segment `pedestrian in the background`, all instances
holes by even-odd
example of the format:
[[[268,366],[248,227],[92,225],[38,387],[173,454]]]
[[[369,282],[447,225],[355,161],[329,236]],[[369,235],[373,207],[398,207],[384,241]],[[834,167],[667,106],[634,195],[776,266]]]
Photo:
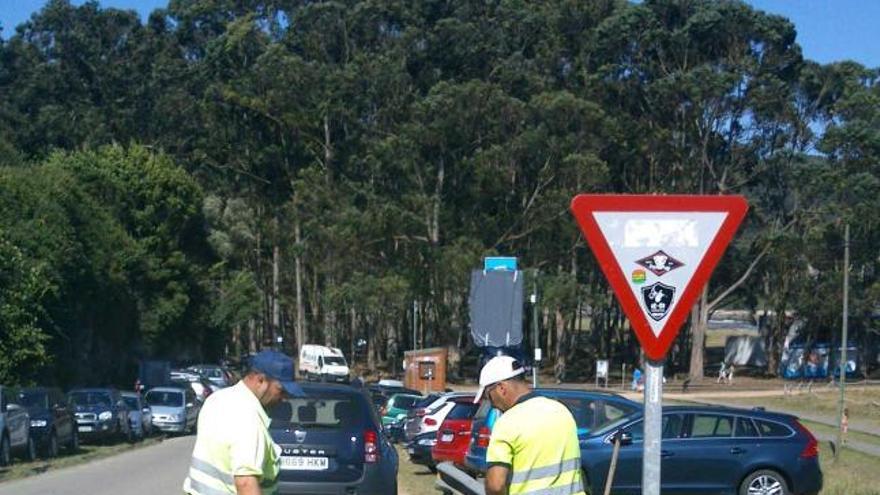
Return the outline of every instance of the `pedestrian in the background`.
[[[635,368],[633,372],[633,377],[631,387],[632,391],[638,391],[641,383],[642,383],[642,376],[643,374],[640,368]]]
[[[726,361],[722,361],[721,365],[719,369],[718,379],[717,379],[716,383],[721,383],[727,379],[727,370],[728,370]]]
[[[583,495],[584,491],[581,476],[580,452],[576,424],[568,408],[556,400],[540,396],[532,392],[524,380],[525,370],[517,360],[508,356],[498,356],[493,358],[482,368],[480,376],[480,388],[473,402],[478,403],[484,396],[504,414],[494,423],[487,451],[488,468],[485,480],[486,495],[552,494]]]
[[[294,381],[294,364],[291,358],[279,352],[270,350],[260,352],[252,358],[246,375],[235,385],[211,394],[201,409],[197,427],[198,432],[188,476],[183,485],[184,493],[192,495],[265,495],[274,493],[280,466],[281,448],[273,442],[268,430],[270,419],[266,411],[283,400],[285,396],[303,396],[302,390]]]
[[[848,424],[848,408],[843,408],[843,414],[841,420],[842,442],[845,446],[847,442]]]

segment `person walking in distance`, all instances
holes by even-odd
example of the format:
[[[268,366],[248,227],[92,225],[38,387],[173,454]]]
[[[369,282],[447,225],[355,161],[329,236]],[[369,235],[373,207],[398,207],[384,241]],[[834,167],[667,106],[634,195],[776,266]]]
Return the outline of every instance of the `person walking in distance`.
[[[280,466],[281,448],[272,440],[268,429],[270,421],[267,411],[288,396],[304,396],[302,390],[294,381],[294,366],[291,358],[281,352],[266,350],[253,356],[246,374],[236,385],[211,394],[202,408],[197,423],[197,435],[188,475],[183,484],[183,493],[191,495],[268,495],[274,493]]]
[[[535,394],[524,380],[525,369],[514,358],[507,356],[496,356],[486,363],[480,374],[480,388],[473,402],[478,403],[484,397],[504,413],[494,424],[487,451],[488,468],[485,481],[486,495],[516,495],[538,493],[561,495],[584,495],[581,471],[580,452],[575,421],[569,410],[560,402]]]

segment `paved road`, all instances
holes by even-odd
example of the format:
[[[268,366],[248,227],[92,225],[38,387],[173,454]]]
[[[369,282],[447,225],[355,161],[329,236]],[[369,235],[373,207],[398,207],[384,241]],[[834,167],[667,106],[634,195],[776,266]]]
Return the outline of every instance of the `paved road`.
[[[182,483],[187,473],[195,437],[188,436],[177,438],[167,439],[159,444],[131,451],[112,457],[82,465],[50,472],[25,479],[0,484],[0,495],[180,495]]]

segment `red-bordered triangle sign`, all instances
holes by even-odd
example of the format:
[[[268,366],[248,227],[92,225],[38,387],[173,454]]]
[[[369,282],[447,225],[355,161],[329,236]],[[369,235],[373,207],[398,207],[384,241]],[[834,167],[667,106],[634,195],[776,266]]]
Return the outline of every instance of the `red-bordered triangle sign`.
[[[574,197],[571,207],[575,217],[628,318],[648,358],[658,361],[663,359],[699,295],[732,239],[749,206],[743,196],[635,195],[583,195]]]

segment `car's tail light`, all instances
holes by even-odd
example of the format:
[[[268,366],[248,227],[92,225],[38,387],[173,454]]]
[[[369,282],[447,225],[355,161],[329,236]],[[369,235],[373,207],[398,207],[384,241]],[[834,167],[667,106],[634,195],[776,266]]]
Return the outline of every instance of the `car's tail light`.
[[[476,446],[483,448],[488,448],[489,442],[491,436],[491,432],[487,426],[483,426],[479,429],[476,441]]]
[[[427,426],[434,426],[438,424],[436,420],[432,418],[429,417],[424,419],[424,424]]]
[[[365,430],[364,435],[365,454],[364,463],[377,463],[379,460],[379,453],[378,434],[372,430]]]
[[[819,454],[819,447],[818,442],[814,435],[805,427],[800,422],[796,421],[794,423],[797,429],[798,429],[807,437],[808,441],[806,445],[800,454],[800,458],[816,458]]]

